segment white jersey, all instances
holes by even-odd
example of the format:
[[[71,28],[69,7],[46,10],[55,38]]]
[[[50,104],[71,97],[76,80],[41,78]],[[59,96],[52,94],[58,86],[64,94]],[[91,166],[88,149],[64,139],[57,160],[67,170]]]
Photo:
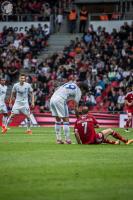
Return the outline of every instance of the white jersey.
[[[15,104],[21,104],[25,105],[28,104],[28,99],[30,92],[34,91],[33,90],[30,84],[25,82],[24,83],[22,86],[20,83],[18,83],[14,84],[12,91],[12,92],[16,94]]]
[[[55,98],[61,98],[65,100],[66,101],[71,100],[75,100],[78,104],[81,98],[81,91],[79,87],[74,83],[73,82],[69,82],[63,85],[58,88],[57,89],[54,93],[51,98],[57,99]]]
[[[7,90],[7,86],[5,84],[4,86],[0,84],[0,105],[4,105],[5,103],[5,99]]]

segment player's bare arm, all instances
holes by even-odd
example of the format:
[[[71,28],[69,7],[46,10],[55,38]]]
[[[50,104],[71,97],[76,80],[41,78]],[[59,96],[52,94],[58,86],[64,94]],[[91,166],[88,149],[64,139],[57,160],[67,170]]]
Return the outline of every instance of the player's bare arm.
[[[75,111],[76,118],[79,118],[80,116],[78,104],[75,100],[74,103],[75,101],[75,109],[74,107]]]
[[[78,107],[77,108],[76,106],[75,111],[76,118],[79,118],[80,117]]]
[[[125,100],[125,104],[128,106],[132,106],[133,105],[133,101],[131,102],[127,102],[129,101]]]
[[[98,128],[100,128],[100,126],[101,125],[97,124],[93,127]]]
[[[14,98],[15,100],[16,94],[15,92],[11,92],[11,94],[9,102],[9,107],[12,107],[13,102]]]
[[[78,131],[75,129],[74,130],[75,136],[78,144],[82,144],[80,138]]]

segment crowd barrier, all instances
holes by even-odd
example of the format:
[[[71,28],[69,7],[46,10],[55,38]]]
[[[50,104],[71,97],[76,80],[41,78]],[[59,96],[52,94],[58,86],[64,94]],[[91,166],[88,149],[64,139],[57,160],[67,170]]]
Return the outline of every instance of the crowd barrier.
[[[123,128],[125,124],[127,119],[127,115],[125,114],[117,114],[99,113],[92,113],[99,123],[100,125],[100,127],[104,127],[106,128],[110,127],[112,128],[119,127]],[[49,127],[53,127],[54,125],[54,117],[51,116],[51,113],[47,112],[48,113],[37,113],[31,114],[31,122],[32,126],[36,127],[38,126]],[[21,115],[16,115],[13,120],[10,126],[26,126],[26,123],[27,121],[24,115],[20,114]],[[75,116],[74,115],[70,115],[70,126],[73,126],[76,120]],[[0,124],[1,126],[2,116],[2,115],[0,115]],[[133,127],[133,122],[132,125]]]
[[[100,127],[102,127],[109,128],[107,127],[115,128],[119,127],[123,128],[126,122],[127,118],[127,114],[116,114],[102,113],[98,113],[94,112],[96,113],[89,113],[91,114],[95,117],[100,125]],[[31,125],[35,127],[39,126],[46,127],[53,127],[55,122],[54,117],[51,116],[51,113],[47,112],[48,113],[37,113],[31,114]],[[10,126],[26,126],[27,120],[25,116],[21,114],[20,115],[16,115],[13,120]],[[69,117],[70,122],[70,126],[73,126],[76,120],[75,116],[74,115],[70,115],[70,119]],[[1,127],[2,116],[0,113],[0,125]],[[133,127],[133,118],[132,120],[132,129]]]

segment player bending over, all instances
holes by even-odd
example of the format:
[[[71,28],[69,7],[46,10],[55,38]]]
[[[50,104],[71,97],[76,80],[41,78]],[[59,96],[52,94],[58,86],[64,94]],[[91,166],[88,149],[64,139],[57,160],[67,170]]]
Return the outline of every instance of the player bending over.
[[[3,129],[3,128],[5,125],[7,118],[7,108],[5,103],[5,99],[7,91],[7,86],[5,85],[6,81],[5,78],[1,78],[0,83],[0,112],[3,116],[2,119],[2,131]]]
[[[85,93],[88,89],[88,86],[85,84],[81,84],[77,85],[76,83],[72,82],[68,82],[61,86],[55,91],[50,100],[50,109],[52,113],[52,117],[53,115],[55,118],[55,127],[56,139],[58,144],[64,144],[63,140],[62,142],[61,131],[61,124],[63,121],[63,127],[65,138],[65,143],[67,144],[71,144],[70,134],[69,123],[69,116],[67,102],[69,100],[73,100],[75,103],[76,104],[75,109],[76,115],[78,111],[78,104],[80,100],[81,96],[81,93]]]
[[[128,140],[121,136],[121,135],[110,128],[99,132],[100,133],[96,133],[95,128],[99,128],[99,125],[96,119],[92,115],[88,114],[88,108],[86,107],[84,107],[82,111],[82,115],[76,120],[74,128],[75,136],[78,144],[99,144],[103,143],[114,144],[120,144],[120,140],[121,141],[126,144],[128,144],[133,143],[133,140]],[[111,140],[107,137],[110,135],[114,138],[118,139],[118,141],[112,140]]]
[[[7,120],[4,127],[3,128],[2,132],[4,135],[7,131],[7,127],[13,119],[14,115],[22,113],[27,117],[27,129],[26,133],[31,134],[32,134],[32,130],[30,128],[30,114],[29,101],[29,94],[31,97],[31,106],[34,107],[34,97],[33,90],[30,84],[26,82],[26,78],[25,74],[21,74],[19,77],[19,82],[15,84],[14,84],[11,95],[9,105],[11,108],[13,100],[15,97],[15,102],[12,108],[11,114]]]

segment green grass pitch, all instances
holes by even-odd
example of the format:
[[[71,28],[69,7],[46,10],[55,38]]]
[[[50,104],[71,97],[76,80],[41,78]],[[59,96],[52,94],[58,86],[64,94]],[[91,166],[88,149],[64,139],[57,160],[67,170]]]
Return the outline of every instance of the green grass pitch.
[[[133,144],[129,145],[109,145],[105,144],[101,145],[59,145],[55,144],[54,128],[33,128],[33,135],[28,135],[24,134],[25,128],[11,128],[6,135],[0,135],[0,200],[126,200],[133,200]],[[121,129],[116,129],[127,138],[133,138],[133,131],[127,134]],[[74,136],[72,134],[73,142],[75,142]]]

